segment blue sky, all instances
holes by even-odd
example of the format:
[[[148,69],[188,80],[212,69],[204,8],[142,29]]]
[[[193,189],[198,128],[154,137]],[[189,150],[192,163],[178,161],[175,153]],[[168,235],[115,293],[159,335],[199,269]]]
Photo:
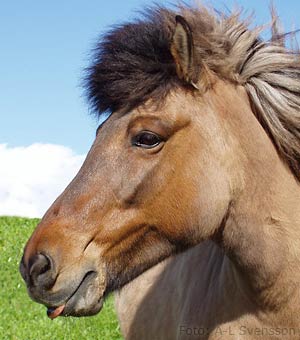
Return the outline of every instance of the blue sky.
[[[135,15],[135,10],[153,2],[145,0],[107,1],[84,0],[20,1],[1,1],[0,10],[0,34],[1,38],[0,73],[0,143],[7,143],[10,147],[21,146],[27,146],[35,142],[57,144],[71,147],[77,154],[86,154],[93,140],[97,123],[95,119],[88,115],[88,107],[82,95],[83,91],[80,85],[84,67],[89,64],[89,53],[100,33],[105,31],[110,25],[124,21]],[[216,1],[211,1],[217,8],[232,7],[236,2],[249,11],[256,10],[256,23],[263,23],[269,20],[268,7],[270,2],[266,0]],[[278,1],[274,0],[276,6],[286,28],[290,29],[293,25],[299,29],[300,1]],[[157,1],[162,4],[167,1]]]

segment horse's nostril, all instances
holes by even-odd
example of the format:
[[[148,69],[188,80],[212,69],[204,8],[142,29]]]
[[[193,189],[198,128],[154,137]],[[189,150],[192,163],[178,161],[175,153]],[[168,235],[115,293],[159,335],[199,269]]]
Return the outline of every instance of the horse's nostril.
[[[30,258],[28,265],[29,283],[33,286],[41,285],[45,286],[49,285],[50,281],[52,281],[53,273],[52,274],[53,268],[52,261],[49,256],[47,256],[43,254],[38,254]]]

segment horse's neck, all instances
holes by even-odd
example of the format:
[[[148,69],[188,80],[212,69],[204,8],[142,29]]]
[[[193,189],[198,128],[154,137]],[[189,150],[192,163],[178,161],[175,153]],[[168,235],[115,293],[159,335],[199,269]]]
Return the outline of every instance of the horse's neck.
[[[235,88],[221,85],[215,89],[218,96],[231,108],[230,113],[224,123],[231,132],[230,137],[238,142],[233,144],[232,165],[231,172],[237,171],[231,176],[232,199],[228,211],[226,223],[222,226],[220,242],[239,273],[241,283],[249,284],[249,291],[255,301],[263,308],[279,308],[293,298],[298,292],[300,285],[300,185],[284,162],[277,153],[273,143],[253,113],[244,89],[239,87]],[[235,98],[241,98],[235,106]]]
[[[300,298],[300,211],[299,207],[300,199],[300,185],[281,161],[268,173],[272,169],[265,169],[259,174],[249,174],[249,178],[255,178],[255,175],[261,175],[260,180],[256,182],[249,180],[243,192],[231,206],[226,225],[223,231],[223,245],[228,255],[236,267],[240,277],[241,284],[248,286],[248,293],[253,302],[262,310],[283,310],[288,307],[293,310],[299,310],[298,301],[295,301],[295,297]]]

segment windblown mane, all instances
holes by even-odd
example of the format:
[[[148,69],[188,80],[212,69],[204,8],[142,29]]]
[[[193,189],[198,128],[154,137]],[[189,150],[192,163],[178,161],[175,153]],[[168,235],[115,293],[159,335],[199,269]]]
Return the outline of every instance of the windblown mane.
[[[271,41],[264,41],[260,36],[262,26],[249,30],[249,22],[240,20],[238,12],[228,16],[222,13],[217,14],[203,7],[196,8],[180,7],[175,11],[160,7],[155,7],[145,12],[141,19],[115,27],[102,38],[96,49],[93,64],[88,70],[86,81],[87,95],[97,114],[119,110],[129,110],[151,99],[158,102],[162,100],[173,87],[185,86],[177,77],[175,64],[169,49],[175,27],[175,16],[179,14],[185,17],[192,30],[196,54],[200,61],[221,78],[243,85],[248,93],[253,110],[260,122],[271,138],[281,156],[283,157],[296,177],[300,180],[300,62],[298,50],[289,50],[285,45],[285,36],[277,31],[277,21],[273,17],[272,37]]]

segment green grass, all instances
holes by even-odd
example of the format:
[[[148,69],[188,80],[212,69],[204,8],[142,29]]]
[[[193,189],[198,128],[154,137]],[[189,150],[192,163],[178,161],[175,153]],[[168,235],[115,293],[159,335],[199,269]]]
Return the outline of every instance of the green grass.
[[[37,224],[39,220],[13,217],[0,217],[0,339],[34,340],[55,339],[77,340],[81,339],[106,340],[111,340],[122,339],[114,310],[112,297],[107,299],[101,312],[96,316],[85,318],[58,318],[52,321],[46,315],[46,308],[30,300],[27,294],[25,285],[18,271],[19,264],[25,243]]]

